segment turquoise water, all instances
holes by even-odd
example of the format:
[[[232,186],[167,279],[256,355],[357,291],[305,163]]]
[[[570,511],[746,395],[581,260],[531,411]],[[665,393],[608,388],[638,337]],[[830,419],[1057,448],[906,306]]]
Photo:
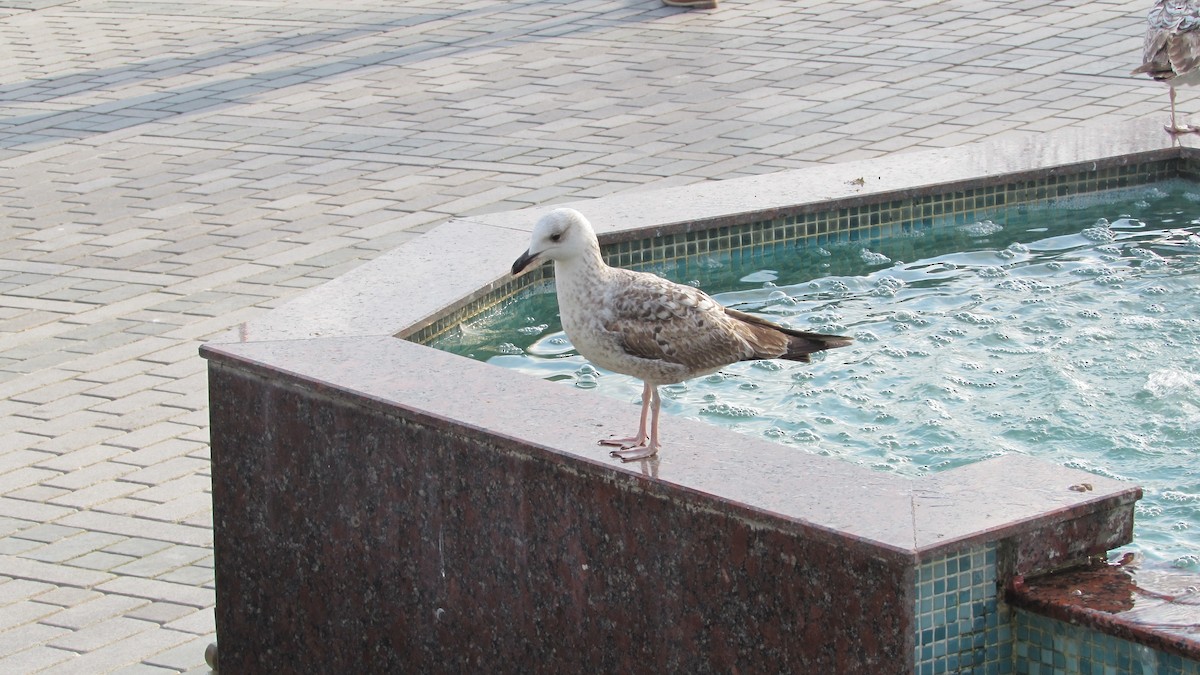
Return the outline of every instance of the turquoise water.
[[[1017,452],[1144,486],[1145,498],[1138,504],[1133,550],[1187,569],[1200,569],[1200,186],[1171,183],[1061,202],[1052,208],[1008,209],[980,222],[940,227],[885,240],[787,248],[769,256],[704,258],[651,270],[667,277],[703,288],[721,302],[798,328],[855,336],[854,346],[820,354],[812,365],[767,361],[734,364],[716,375],[662,388],[663,410],[876,469],[914,476]],[[596,370],[573,351],[558,323],[555,298],[548,292],[521,298],[443,338],[436,346],[502,366],[638,403],[641,387],[633,378]],[[667,453],[671,445],[670,417],[663,417],[662,438]],[[636,407],[630,405],[630,432],[636,426]]]

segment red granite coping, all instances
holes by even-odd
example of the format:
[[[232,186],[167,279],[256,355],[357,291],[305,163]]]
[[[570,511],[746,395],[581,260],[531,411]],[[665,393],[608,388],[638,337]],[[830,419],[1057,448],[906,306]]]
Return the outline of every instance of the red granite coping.
[[[1131,553],[1114,563],[1100,560],[1090,565],[1032,578],[1015,577],[1007,591],[1007,599],[1012,605],[1076,625],[1085,626],[1106,634],[1200,662],[1200,575],[1177,569],[1145,566]]]

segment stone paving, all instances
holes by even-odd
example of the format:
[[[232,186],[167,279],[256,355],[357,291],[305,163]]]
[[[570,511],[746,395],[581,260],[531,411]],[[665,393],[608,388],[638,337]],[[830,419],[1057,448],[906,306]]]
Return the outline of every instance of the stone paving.
[[[0,673],[205,672],[203,649],[213,638],[213,568],[205,364],[196,354],[199,343],[456,216],[748,175],[1080,125],[1110,124],[1150,114],[1166,118],[1166,88],[1128,74],[1139,63],[1146,0],[725,0],[713,11],[671,9],[654,0],[353,0],[0,0]],[[1200,105],[1183,90],[1179,109],[1193,113]]]

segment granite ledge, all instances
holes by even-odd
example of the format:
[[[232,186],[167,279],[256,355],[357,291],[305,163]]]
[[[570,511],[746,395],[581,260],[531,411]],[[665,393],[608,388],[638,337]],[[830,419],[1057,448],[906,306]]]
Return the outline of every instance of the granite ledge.
[[[1195,661],[1200,662],[1200,575],[1169,569],[1140,568],[1133,554],[1128,554],[1116,564],[1100,561],[1082,567],[1033,578],[1015,577],[1006,592],[1007,601],[1014,606],[1075,625],[1086,626],[1102,633]]]
[[[643,481],[655,490],[672,489],[699,496],[716,507],[767,517],[828,536],[845,537],[880,549],[881,555],[904,557],[914,562],[976,543],[1010,537],[1041,527],[1062,528],[1114,518],[1129,524],[1101,537],[1092,526],[1076,530],[1085,540],[1074,554],[1095,554],[1126,542],[1132,527],[1132,503],[1141,495],[1138,487],[1014,454],[918,479],[886,474],[682,418],[671,417],[667,446],[656,459],[626,465],[609,457],[595,439],[619,432],[635,420],[636,409],[624,402],[523,375],[388,336],[371,336],[231,344],[208,344],[201,351],[215,365],[273,378],[278,385],[304,388],[317,395],[344,399],[455,433],[467,433],[582,470],[600,472],[609,479]],[[1081,493],[1068,488],[1086,481],[1093,489]],[[1040,564],[1018,566],[1019,573],[1041,570]]]

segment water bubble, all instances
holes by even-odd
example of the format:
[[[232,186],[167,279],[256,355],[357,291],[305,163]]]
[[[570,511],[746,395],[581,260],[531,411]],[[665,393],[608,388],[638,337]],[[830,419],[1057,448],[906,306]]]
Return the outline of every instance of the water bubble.
[[[854,337],[857,342],[877,342],[879,339],[878,335],[868,330],[860,330],[855,333]]]
[[[1013,291],[1021,293],[1027,293],[1035,290],[1035,284],[1023,279],[1010,278],[1002,281],[997,284],[997,288],[1003,290]],[[1039,302],[1039,299],[1022,300],[1023,303],[1028,301]]]
[[[860,250],[860,256],[864,263],[871,265],[880,265],[890,263],[891,259],[883,254],[871,251],[865,248]]]
[[[752,363],[751,367],[770,372],[777,372],[783,370],[784,366],[779,361],[771,360],[757,360]]]
[[[1120,325],[1144,331],[1157,331],[1160,325],[1158,320],[1151,317],[1135,316],[1126,316],[1121,318],[1117,321]]]
[[[1149,517],[1156,517],[1162,515],[1164,511],[1163,507],[1159,505],[1146,504],[1143,502],[1137,502],[1135,505],[1135,514],[1143,515]]]
[[[516,331],[523,335],[538,335],[545,331],[549,326],[549,324],[542,323],[537,325],[521,327]]]
[[[1162,369],[1151,372],[1147,377],[1146,382],[1143,386],[1143,390],[1156,398],[1162,399],[1188,394],[1200,386],[1200,377],[1191,373],[1174,369]]]
[[[1200,495],[1191,494],[1179,491],[1167,490],[1161,493],[1160,498],[1165,501],[1183,503],[1200,503]]]
[[[598,384],[598,380],[596,374],[589,374],[585,373],[581,374],[577,373],[575,377],[575,386],[582,389],[588,389],[595,388]]]
[[[798,442],[807,443],[817,442],[821,440],[820,436],[814,431],[810,429],[802,429],[792,434],[791,439]]]
[[[1001,267],[997,266],[984,266],[975,271],[980,277],[987,278],[1002,278],[1008,275],[1008,271]]]
[[[1185,554],[1175,559],[1172,564],[1175,567],[1181,569],[1191,569],[1200,568],[1200,554]]]
[[[894,277],[885,277],[877,280],[871,294],[877,297],[894,297],[906,285],[904,281]]]
[[[758,416],[760,412],[752,407],[733,405],[726,403],[712,403],[701,408],[699,413],[703,415],[731,418],[750,418]]]
[[[506,342],[497,346],[496,350],[499,354],[508,355],[522,355],[525,353],[523,349],[510,342]]]
[[[666,396],[674,399],[679,398],[686,394],[689,390],[689,388],[685,382],[683,383],[679,383],[661,386],[660,389],[661,393]]]
[[[970,224],[961,226],[961,229],[969,235],[976,237],[982,237],[991,235],[1003,230],[1003,226],[997,224],[990,220],[984,220]]]
[[[785,292],[780,290],[774,290],[768,296],[767,301],[774,304],[791,305],[797,304],[797,300],[789,295]]]
[[[968,311],[963,311],[955,314],[954,319],[967,323],[978,325],[991,325],[1001,323],[1001,319],[983,314],[979,314]]]
[[[1107,227],[1093,227],[1087,228],[1080,232],[1081,236],[1091,241],[1099,243],[1106,243],[1114,241],[1116,237],[1115,233]]]

